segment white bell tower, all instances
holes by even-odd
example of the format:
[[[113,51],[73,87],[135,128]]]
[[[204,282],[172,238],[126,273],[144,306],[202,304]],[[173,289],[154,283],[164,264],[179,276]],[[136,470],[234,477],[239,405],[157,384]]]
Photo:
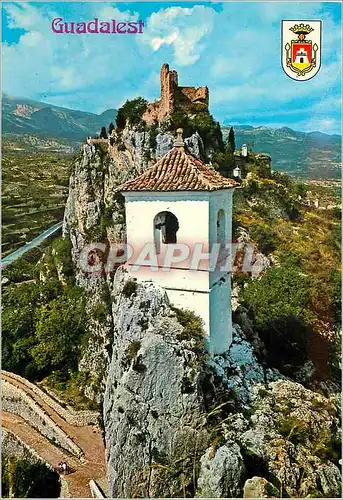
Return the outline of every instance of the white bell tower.
[[[226,352],[232,340],[230,249],[225,250],[232,238],[232,197],[234,188],[237,184],[234,180],[225,178],[189,154],[185,149],[182,137],[182,130],[178,129],[178,136],[173,149],[152,166],[137,177],[121,186],[120,190],[125,197],[127,236],[127,243],[134,253],[127,263],[131,275],[139,280],[152,281],[165,288],[171,304],[178,308],[193,310],[203,321],[209,350],[216,354]],[[209,257],[211,250],[213,262]],[[213,263],[217,262],[216,268]]]

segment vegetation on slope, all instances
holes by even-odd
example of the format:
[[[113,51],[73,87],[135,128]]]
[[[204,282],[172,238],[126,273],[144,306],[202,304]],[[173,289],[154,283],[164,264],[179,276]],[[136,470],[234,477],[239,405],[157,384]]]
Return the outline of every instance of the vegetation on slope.
[[[5,152],[2,161],[2,252],[4,256],[12,252],[37,236],[43,231],[57,222],[62,220],[68,192],[68,187],[72,161],[72,156],[52,154],[33,154],[25,152]]]
[[[336,348],[338,332],[340,327],[340,239],[341,225],[338,193],[330,186],[315,186],[293,180],[284,174],[270,172],[266,177],[254,175],[243,181],[242,188],[235,193],[235,205],[234,228],[241,227],[245,228],[262,253],[268,255],[273,265],[265,271],[260,278],[253,280],[246,274],[234,277],[241,285],[241,300],[253,316],[256,327],[267,348],[270,364],[279,368],[289,375],[292,365],[300,365],[313,354],[311,350],[314,342],[318,342],[317,350],[321,348],[328,351],[333,376],[338,376]],[[315,208],[314,203],[318,198],[320,207],[325,197],[328,208]],[[318,377],[326,375],[317,373]]]
[[[5,269],[4,276],[9,281],[3,289],[2,336],[2,365],[4,369],[17,373],[33,381],[40,381],[46,377],[51,377],[46,381],[63,393],[67,388],[73,396],[72,402],[67,394],[67,401],[84,406],[86,401],[80,394],[81,383],[86,383],[85,377],[80,376],[78,372],[78,361],[81,354],[82,344],[87,335],[87,316],[85,308],[85,292],[75,284],[70,252],[70,242],[58,237],[46,251],[40,262],[29,262],[25,259],[19,259]],[[23,282],[19,278],[19,274],[26,277]]]
[[[57,498],[60,493],[60,482],[58,474],[49,468],[44,464],[39,462],[33,463],[23,459],[18,459],[14,456],[2,454],[2,496],[9,498]]]

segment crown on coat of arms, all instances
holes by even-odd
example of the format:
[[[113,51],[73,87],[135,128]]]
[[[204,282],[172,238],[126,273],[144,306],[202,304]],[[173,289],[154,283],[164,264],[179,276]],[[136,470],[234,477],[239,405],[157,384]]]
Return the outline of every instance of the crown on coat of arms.
[[[295,24],[293,27],[289,28],[293,33],[300,35],[305,35],[310,33],[315,30],[309,24],[305,24],[301,23],[299,24]]]

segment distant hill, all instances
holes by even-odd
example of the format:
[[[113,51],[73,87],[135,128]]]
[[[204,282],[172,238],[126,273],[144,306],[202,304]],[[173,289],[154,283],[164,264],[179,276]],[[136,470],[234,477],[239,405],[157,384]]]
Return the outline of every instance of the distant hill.
[[[97,114],[60,107],[41,102],[23,98],[12,97],[5,94],[2,101],[2,130],[5,135],[9,134],[17,136],[24,134],[31,136],[54,139],[64,139],[72,142],[84,140],[87,135],[95,135],[99,133],[102,126],[108,127],[109,123],[115,121],[117,110],[113,109],[107,110],[97,116]]]
[[[3,145],[5,149],[10,150],[70,152],[79,149],[80,142],[88,135],[96,136],[100,131],[102,126],[108,127],[110,121],[114,122],[117,114],[117,109],[109,109],[100,114],[74,110],[24,98],[17,98],[4,94],[2,102],[2,119]],[[319,132],[306,133],[293,130],[287,127],[276,129],[266,127],[238,126],[233,125],[235,131],[236,145],[237,150],[245,143],[253,150],[257,152],[265,152],[271,155],[273,169],[283,171],[299,177],[315,179],[341,178],[341,135],[330,135]],[[222,129],[225,138],[231,125],[225,125]]]
[[[240,126],[233,125],[235,132],[236,149],[240,149],[243,143],[247,144],[253,151],[260,152],[266,152],[272,156],[272,169],[283,171],[298,177],[317,179],[340,178],[341,174],[341,136],[337,135],[330,135],[319,132],[314,132],[308,133],[295,131],[287,127],[275,129],[262,126],[258,127],[253,127],[248,125]],[[223,127],[223,133],[225,137],[228,133],[230,125]]]

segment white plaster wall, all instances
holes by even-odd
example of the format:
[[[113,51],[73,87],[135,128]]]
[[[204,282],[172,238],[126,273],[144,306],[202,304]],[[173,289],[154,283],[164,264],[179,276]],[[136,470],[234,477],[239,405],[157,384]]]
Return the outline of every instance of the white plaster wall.
[[[226,240],[231,242],[232,232],[232,201],[233,189],[224,189],[226,190],[221,190],[210,193],[209,202],[210,215],[209,218],[209,235],[210,245],[211,245],[217,242],[217,215],[219,210],[221,209],[225,212],[226,218]]]
[[[231,249],[230,245],[232,242],[232,203],[233,189],[228,189],[226,190],[222,190],[210,193],[210,203],[209,226],[209,240],[211,246],[217,242],[217,216],[219,210],[223,210],[225,214],[225,226],[226,230],[225,239],[229,246],[227,250],[228,254],[228,259],[231,259]],[[210,286],[212,287],[218,280],[226,275],[228,271],[221,271],[218,269],[210,274]],[[222,264],[225,265],[225,258]]]
[[[153,271],[150,267],[145,267],[141,266],[137,271],[134,266],[127,264],[126,266],[133,277],[140,281],[152,281],[165,288],[173,288],[181,290],[209,292],[209,271],[202,271],[179,269],[174,269],[172,268],[168,271],[164,271],[155,267]]]
[[[159,212],[170,211],[178,218],[179,228],[177,235],[177,242],[186,244],[193,248],[194,243],[204,243],[203,252],[208,251],[217,240],[217,214],[221,208],[225,213],[226,241],[231,244],[232,236],[232,200],[233,188],[216,192],[144,193],[124,193],[126,200],[126,210],[127,242],[134,247],[136,253],[131,263],[147,242],[153,249],[154,239],[154,218]],[[225,271],[207,272],[207,265],[201,270],[197,267],[193,270],[190,261],[173,264],[173,268],[166,272],[161,269],[164,255],[163,251],[156,269],[149,267],[141,267],[135,270],[129,263],[127,265],[132,276],[141,281],[152,281],[165,288],[170,301],[175,307],[192,310],[203,319],[205,332],[209,339],[209,346],[211,351],[217,354],[227,350],[232,340],[231,297],[230,273]],[[224,277],[224,282],[218,281]]]
[[[135,250],[135,254],[138,255],[145,244],[154,244],[154,219],[157,214],[164,211],[170,211],[177,217],[179,224],[179,229],[177,233],[177,243],[183,243],[192,247],[196,243],[204,244],[207,250],[209,242],[209,194],[200,192],[148,193],[125,193],[127,237],[127,243],[133,246]],[[185,267],[183,263],[173,265],[180,268]]]
[[[224,283],[220,281],[211,289],[210,296],[210,349],[215,354],[220,354],[226,351],[229,347],[232,341],[232,325],[231,302],[231,289],[230,276],[228,275]]]
[[[210,333],[210,314],[209,316],[210,306],[209,301],[210,297],[209,293],[204,293],[185,291],[181,291],[166,289],[167,294],[170,301],[172,305],[178,308],[185,309],[189,309],[202,318],[204,325],[205,336],[209,337]]]

